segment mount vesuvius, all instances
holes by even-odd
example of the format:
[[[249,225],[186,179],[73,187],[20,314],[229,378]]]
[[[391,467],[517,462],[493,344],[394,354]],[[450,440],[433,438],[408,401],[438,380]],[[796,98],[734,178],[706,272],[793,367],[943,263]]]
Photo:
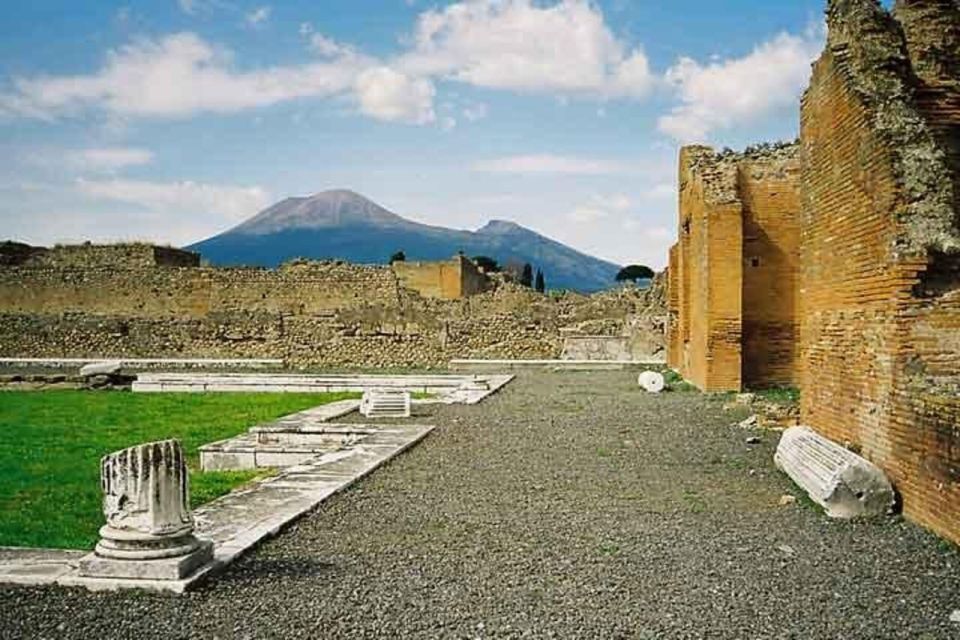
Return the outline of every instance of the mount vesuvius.
[[[404,218],[351,191],[333,190],[306,197],[288,198],[270,207],[230,230],[190,246],[213,264],[222,266],[241,265],[274,267],[292,258],[339,259],[357,263],[386,263],[394,252],[403,251],[409,260],[444,260],[462,250],[467,256],[486,255],[502,264],[528,262],[544,272],[549,287],[591,292],[612,287],[620,266],[587,255],[511,222],[495,220],[474,232],[421,224]]]

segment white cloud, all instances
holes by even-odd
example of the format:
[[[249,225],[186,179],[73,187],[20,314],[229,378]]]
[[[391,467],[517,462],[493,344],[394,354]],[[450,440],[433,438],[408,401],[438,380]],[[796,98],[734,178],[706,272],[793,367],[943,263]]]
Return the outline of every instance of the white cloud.
[[[204,112],[226,113],[270,105],[298,98],[335,96],[349,90],[358,72],[369,65],[369,61],[350,57],[298,66],[274,67],[252,71],[236,71],[230,67],[230,53],[216,49],[195,34],[179,33],[157,40],[141,39],[110,53],[103,67],[93,74],[70,76],[45,76],[15,79],[13,93],[0,94],[0,113],[50,119],[63,115],[72,115],[91,109],[102,110],[113,116],[185,117]]]
[[[425,124],[435,121],[436,117],[433,105],[435,90],[433,85],[429,80],[409,76],[388,67],[381,66],[368,69],[359,75],[355,86],[361,112],[376,119],[417,124]]]
[[[620,216],[628,212],[633,205],[632,199],[622,193],[609,196],[593,196],[588,203],[578,206],[567,215],[567,219],[578,224],[587,224],[606,219]]]
[[[486,118],[488,114],[488,107],[482,103],[469,105],[463,108],[462,113],[465,119],[470,122],[475,122]]]
[[[625,166],[615,162],[571,156],[564,156],[548,154],[510,156],[483,161],[474,165],[474,170],[483,172],[517,174],[560,174],[583,175],[604,175],[624,173],[630,170]]]
[[[308,43],[308,48],[313,52],[323,57],[335,57],[349,55],[355,55],[356,52],[351,48],[319,33],[312,33],[311,31]]]
[[[604,97],[618,96],[641,97],[649,91],[654,82],[646,57],[641,49],[630,50],[609,31],[600,9],[586,0],[563,0],[551,6],[543,6],[530,0],[467,0],[421,14],[415,31],[413,49],[397,61],[400,68],[415,75],[439,76],[481,87],[528,92],[554,92]]]
[[[121,179],[105,180],[81,180],[76,181],[76,187],[83,195],[96,199],[132,204],[147,210],[174,215],[179,214],[211,214],[227,221],[240,221],[270,205],[271,195],[261,187],[243,187],[212,185],[187,181],[167,183]]]
[[[154,153],[146,149],[133,148],[109,147],[107,148],[90,148],[68,153],[67,156],[71,163],[82,169],[113,171],[133,166],[147,165],[153,161]]]
[[[245,15],[245,21],[248,26],[256,28],[263,25],[270,17],[272,10],[270,6],[265,5],[258,7]]]
[[[741,58],[713,62],[703,65],[689,58],[682,58],[666,72],[666,80],[676,91],[681,103],[659,119],[657,128],[683,142],[704,141],[711,131],[747,123],[756,118],[786,107],[794,107],[809,80],[811,63],[822,49],[822,34],[812,30],[803,36],[782,33],[773,39],[756,47],[749,55]]]

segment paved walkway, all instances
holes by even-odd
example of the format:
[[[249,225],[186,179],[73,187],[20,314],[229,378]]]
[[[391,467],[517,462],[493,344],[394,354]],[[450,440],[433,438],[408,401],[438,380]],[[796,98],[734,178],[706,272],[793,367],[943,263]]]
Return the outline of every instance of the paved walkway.
[[[429,438],[234,566],[209,586],[181,597],[88,592],[61,588],[0,588],[0,638],[361,638],[365,637],[756,638],[960,638],[960,625],[948,620],[960,604],[960,553],[912,525],[896,520],[855,524],[829,521],[809,506],[778,506],[779,497],[793,488],[771,465],[776,436],[764,433],[761,445],[747,446],[748,432],[731,426],[744,416],[721,411],[722,401],[691,393],[642,395],[631,372],[523,374],[517,381],[479,406],[428,406],[416,420],[440,425]]]

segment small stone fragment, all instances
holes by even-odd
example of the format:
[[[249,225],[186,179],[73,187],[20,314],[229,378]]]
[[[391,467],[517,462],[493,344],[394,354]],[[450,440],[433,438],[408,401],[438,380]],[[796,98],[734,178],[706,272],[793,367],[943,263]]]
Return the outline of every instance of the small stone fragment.
[[[663,391],[665,387],[665,380],[662,374],[654,371],[643,371],[638,378],[638,384],[649,393],[659,393]]]
[[[951,622],[956,624],[960,624],[960,609],[957,609],[952,612],[950,616],[950,620]]]
[[[745,429],[756,428],[758,425],[758,415],[752,415],[739,423],[738,426]]]
[[[751,436],[746,439],[746,444],[750,445],[754,445],[759,444],[762,442],[762,438],[755,436]]]
[[[784,494],[786,495],[781,496],[778,502],[780,506],[787,506],[795,504],[797,500],[795,496],[788,494]]]
[[[84,365],[79,372],[81,376],[88,377],[98,375],[112,375],[117,373],[120,371],[122,364],[120,361],[107,361],[103,362],[97,362]]]

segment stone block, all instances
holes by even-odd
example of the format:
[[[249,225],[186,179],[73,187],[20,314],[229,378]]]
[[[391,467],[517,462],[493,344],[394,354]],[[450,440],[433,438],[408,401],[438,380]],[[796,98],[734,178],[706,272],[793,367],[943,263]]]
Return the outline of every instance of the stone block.
[[[173,557],[139,560],[119,559],[104,557],[95,552],[83,557],[78,564],[79,575],[91,578],[105,578],[151,580],[180,580],[189,576],[201,567],[213,561],[213,543],[209,541],[201,541],[195,550],[187,555]]]
[[[662,374],[652,371],[643,371],[638,377],[638,383],[645,391],[652,393],[659,393],[663,391],[665,387],[665,380]]]
[[[411,414],[411,396],[410,392],[386,391],[366,391],[361,401],[360,411],[365,417],[376,418],[409,418]]]
[[[861,517],[879,516],[889,513],[895,504],[895,496],[893,488],[883,471],[865,459],[820,435],[808,427],[792,427],[783,433],[774,458],[776,466],[783,471],[818,504],[822,506],[830,517],[847,519]]]
[[[121,369],[122,363],[117,360],[112,361],[107,361],[90,363],[81,367],[79,372],[81,376],[86,377],[101,375],[111,376],[118,373]]]

